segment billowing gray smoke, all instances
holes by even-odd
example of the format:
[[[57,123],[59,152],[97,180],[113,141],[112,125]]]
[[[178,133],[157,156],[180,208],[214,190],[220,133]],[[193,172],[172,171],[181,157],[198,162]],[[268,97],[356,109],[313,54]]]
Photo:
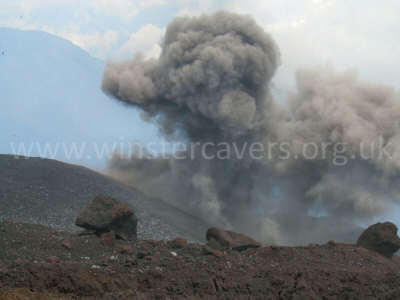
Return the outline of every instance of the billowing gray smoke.
[[[270,92],[270,82],[280,62],[279,50],[270,36],[250,17],[220,11],[214,14],[191,18],[178,18],[168,25],[162,44],[162,52],[158,60],[144,60],[138,55],[132,60],[108,63],[103,76],[102,90],[115,98],[137,107],[144,113],[144,118],[158,125],[162,134],[171,140],[184,142],[187,148],[176,157],[156,157],[135,155],[128,157],[115,156],[109,165],[112,173],[148,193],[158,196],[175,205],[200,216],[210,223],[246,232],[266,242],[286,243],[285,239],[279,232],[279,226],[270,215],[283,215],[293,218],[316,211],[349,219],[364,220],[383,212],[394,202],[400,202],[397,176],[400,165],[398,144],[399,134],[400,98],[392,88],[359,81],[354,71],[336,73],[331,66],[319,66],[297,72],[298,91],[290,96],[287,107],[282,107],[275,102]]]

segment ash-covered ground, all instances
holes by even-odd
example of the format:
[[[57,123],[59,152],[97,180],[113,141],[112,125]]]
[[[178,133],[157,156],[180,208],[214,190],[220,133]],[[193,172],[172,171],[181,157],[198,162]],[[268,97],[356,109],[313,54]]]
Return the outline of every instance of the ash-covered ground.
[[[139,219],[138,228],[138,237],[143,238],[170,239],[177,236],[181,236],[191,241],[205,241],[204,233],[209,226],[201,220],[161,201],[147,196],[135,189],[109,178],[104,175],[81,166],[68,164],[54,160],[31,157],[27,160],[23,156],[16,160],[13,155],[0,155],[0,220],[8,219],[13,221],[46,225],[57,229],[74,233],[81,231],[83,229],[74,225],[76,216],[95,195],[102,194],[111,196],[133,208]]]

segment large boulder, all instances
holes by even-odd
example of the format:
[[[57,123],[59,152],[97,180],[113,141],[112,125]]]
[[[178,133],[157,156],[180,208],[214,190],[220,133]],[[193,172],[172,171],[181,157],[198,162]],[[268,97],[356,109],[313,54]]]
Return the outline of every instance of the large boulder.
[[[232,231],[228,231],[215,227],[207,229],[206,238],[209,241],[216,241],[220,243],[223,247],[230,248],[237,251],[243,251],[249,248],[257,248],[261,246],[260,243],[249,237],[242,234],[236,233]]]
[[[138,220],[134,211],[118,201],[118,200],[112,197],[102,195],[98,195],[93,198],[79,214],[76,219],[75,224],[88,230],[94,230],[98,236],[113,231],[118,239],[131,240],[136,239],[137,233],[137,224]]]
[[[400,249],[400,239],[397,234],[398,229],[396,225],[390,222],[381,223],[379,222],[373,225],[372,225],[365,230],[360,236],[357,241],[357,243],[367,249],[375,251],[384,256],[391,258],[394,253]]]

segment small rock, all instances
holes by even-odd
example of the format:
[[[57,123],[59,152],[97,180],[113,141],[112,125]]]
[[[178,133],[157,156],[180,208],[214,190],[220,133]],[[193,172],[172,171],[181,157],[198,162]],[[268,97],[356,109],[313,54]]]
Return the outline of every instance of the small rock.
[[[63,241],[62,241],[61,245],[65,248],[69,250],[73,249],[72,248],[71,242],[69,240],[65,240]]]
[[[211,238],[213,238],[220,243],[224,247],[231,248],[237,251],[244,251],[250,248],[257,248],[261,246],[261,244],[253,239],[245,235],[233,232],[234,231],[226,231],[216,227],[207,229],[206,238],[209,242]]]
[[[108,233],[103,233],[105,234],[101,235],[101,242],[104,246],[111,247],[115,247],[116,245],[116,237],[114,232],[112,231]]]
[[[137,258],[139,259],[143,259],[144,257],[148,256],[147,252],[143,251],[139,251],[137,254]]]
[[[48,257],[47,260],[48,263],[60,263],[60,259],[59,258],[55,256],[50,256],[52,257]]]
[[[284,281],[281,279],[277,278],[273,278],[271,281],[271,285],[274,286],[279,286],[284,284]]]
[[[206,245],[203,245],[202,250],[202,254],[205,255],[212,255],[212,250],[213,252],[212,248]]]
[[[212,250],[212,255],[216,257],[220,257],[219,258],[224,256],[224,255],[221,251],[217,250]]]
[[[187,245],[187,240],[183,238],[175,238],[172,243],[172,248],[177,249],[183,248],[183,247]]]
[[[178,256],[177,255],[177,253],[175,252],[171,252],[171,255],[174,257]]]
[[[154,268],[156,269],[152,269],[148,271],[148,275],[149,275],[157,279],[163,279],[165,276],[159,268]]]
[[[155,240],[153,239],[149,239],[145,241],[145,242],[153,247],[157,247],[158,246],[158,242]]]
[[[193,256],[189,254],[184,254],[183,257],[185,260],[192,260],[193,258]]]
[[[128,246],[125,245],[121,247],[119,251],[119,253],[128,254],[132,254],[134,252],[132,248]]]
[[[336,246],[336,242],[332,240],[330,240],[330,242],[329,240],[327,244],[331,246]]]
[[[137,265],[137,261],[135,258],[134,260],[130,259],[125,259],[125,264],[123,264],[127,267],[131,267],[135,265]]]
[[[111,258],[107,256],[103,258],[103,261],[107,263],[111,260]]]
[[[141,245],[140,250],[143,251],[147,251],[145,252],[149,251],[149,247],[148,247],[145,245]]]

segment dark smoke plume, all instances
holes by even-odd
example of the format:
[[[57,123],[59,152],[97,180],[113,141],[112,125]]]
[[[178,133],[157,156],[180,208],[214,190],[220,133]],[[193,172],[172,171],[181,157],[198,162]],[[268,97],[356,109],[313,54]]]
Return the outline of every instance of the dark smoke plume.
[[[353,220],[364,220],[386,211],[392,203],[399,202],[398,175],[400,164],[397,140],[400,136],[400,98],[391,87],[359,81],[355,71],[336,73],[330,65],[299,70],[296,75],[298,90],[290,96],[287,107],[282,107],[275,102],[270,92],[272,78],[280,62],[279,50],[272,38],[250,17],[221,11],[212,15],[178,18],[168,25],[162,44],[162,52],[158,60],[144,60],[138,55],[132,60],[108,63],[103,76],[102,88],[104,92],[117,99],[139,108],[144,114],[144,118],[157,124],[162,134],[171,140],[204,144],[210,142],[221,147],[207,147],[206,154],[216,158],[207,160],[202,154],[200,146],[181,154],[185,159],[154,157],[142,158],[134,155],[126,158],[116,155],[110,163],[110,172],[148,193],[159,196],[168,202],[200,216],[210,223],[246,232],[266,242],[287,243],[279,231],[279,225],[271,215],[283,213],[291,219],[317,209],[327,214]],[[251,143],[262,143],[264,150],[262,159],[253,159],[248,150]],[[319,147],[318,155],[311,160],[313,149],[308,142],[313,142]],[[377,152],[391,142],[391,147],[386,149],[393,159]],[[376,158],[366,159],[360,157],[360,151],[367,156],[373,152]],[[320,145],[331,142],[333,146],[327,146],[323,155]],[[235,153],[235,147],[240,151],[246,149],[241,159]],[[269,151],[268,143],[277,143]],[[282,159],[288,151],[291,157]]]

